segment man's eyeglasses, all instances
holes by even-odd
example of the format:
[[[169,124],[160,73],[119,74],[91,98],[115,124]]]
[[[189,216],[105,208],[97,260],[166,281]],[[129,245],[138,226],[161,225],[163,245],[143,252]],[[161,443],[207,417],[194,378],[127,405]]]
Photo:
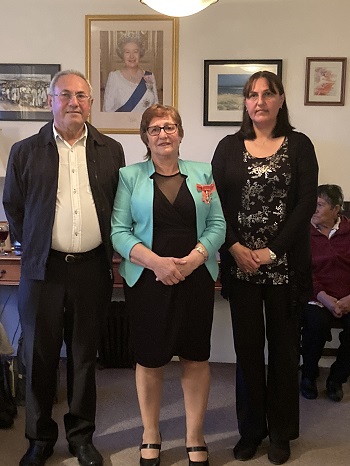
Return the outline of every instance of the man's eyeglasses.
[[[162,129],[163,129],[166,134],[171,134],[175,133],[178,127],[178,124],[167,124],[163,126],[148,126],[150,127],[146,128],[147,132],[150,136],[158,136],[160,133]]]
[[[71,101],[72,97],[76,97],[77,101],[81,103],[86,102],[91,99],[91,96],[89,96],[82,92],[72,93],[64,91],[63,91],[58,94],[53,94],[53,96],[57,96],[58,97],[60,101],[65,103]]]

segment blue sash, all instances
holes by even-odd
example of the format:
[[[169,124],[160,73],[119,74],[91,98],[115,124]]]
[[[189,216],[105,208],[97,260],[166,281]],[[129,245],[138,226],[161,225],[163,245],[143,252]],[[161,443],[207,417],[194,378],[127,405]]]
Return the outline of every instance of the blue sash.
[[[128,100],[128,101],[115,111],[116,112],[131,112],[136,106],[138,104],[145,93],[147,89],[145,80],[142,78],[133,93]],[[147,76],[153,74],[149,71],[145,71],[144,75]]]

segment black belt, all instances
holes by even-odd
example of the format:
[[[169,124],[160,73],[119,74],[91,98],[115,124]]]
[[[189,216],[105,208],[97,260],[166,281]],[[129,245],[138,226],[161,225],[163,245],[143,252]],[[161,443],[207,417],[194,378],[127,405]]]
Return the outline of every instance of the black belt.
[[[86,252],[76,253],[68,253],[59,251],[52,249],[50,251],[50,256],[63,260],[68,263],[82,262],[85,261],[89,260],[100,255],[104,248],[102,243],[101,245],[94,249]]]

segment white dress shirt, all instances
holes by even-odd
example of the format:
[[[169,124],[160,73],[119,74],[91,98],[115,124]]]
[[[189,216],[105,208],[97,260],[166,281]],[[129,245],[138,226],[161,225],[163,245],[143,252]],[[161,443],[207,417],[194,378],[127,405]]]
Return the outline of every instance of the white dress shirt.
[[[53,126],[53,130],[59,154],[59,169],[55,219],[52,232],[52,249],[68,253],[73,252],[85,252],[93,249],[100,245],[102,241],[96,209],[90,186],[86,158],[86,150],[87,128],[85,125],[84,133],[72,146],[63,139]]]

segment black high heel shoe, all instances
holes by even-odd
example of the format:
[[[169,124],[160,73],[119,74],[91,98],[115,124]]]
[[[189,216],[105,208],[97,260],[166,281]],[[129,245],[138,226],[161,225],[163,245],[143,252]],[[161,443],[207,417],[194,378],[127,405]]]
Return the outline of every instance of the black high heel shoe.
[[[205,446],[200,446],[188,447],[186,448],[189,460],[189,466],[209,466],[209,457],[208,448],[205,444]],[[207,455],[207,459],[204,461],[192,461],[189,456],[189,453],[193,452],[197,452],[200,451],[206,451],[208,456]]]
[[[160,464],[160,457],[161,443],[159,444],[154,444],[144,443],[146,444],[141,444],[139,449],[141,453],[142,448],[143,449],[154,449],[159,450],[159,454],[158,457],[149,459],[143,458],[141,454],[140,459],[140,466],[159,466]]]

